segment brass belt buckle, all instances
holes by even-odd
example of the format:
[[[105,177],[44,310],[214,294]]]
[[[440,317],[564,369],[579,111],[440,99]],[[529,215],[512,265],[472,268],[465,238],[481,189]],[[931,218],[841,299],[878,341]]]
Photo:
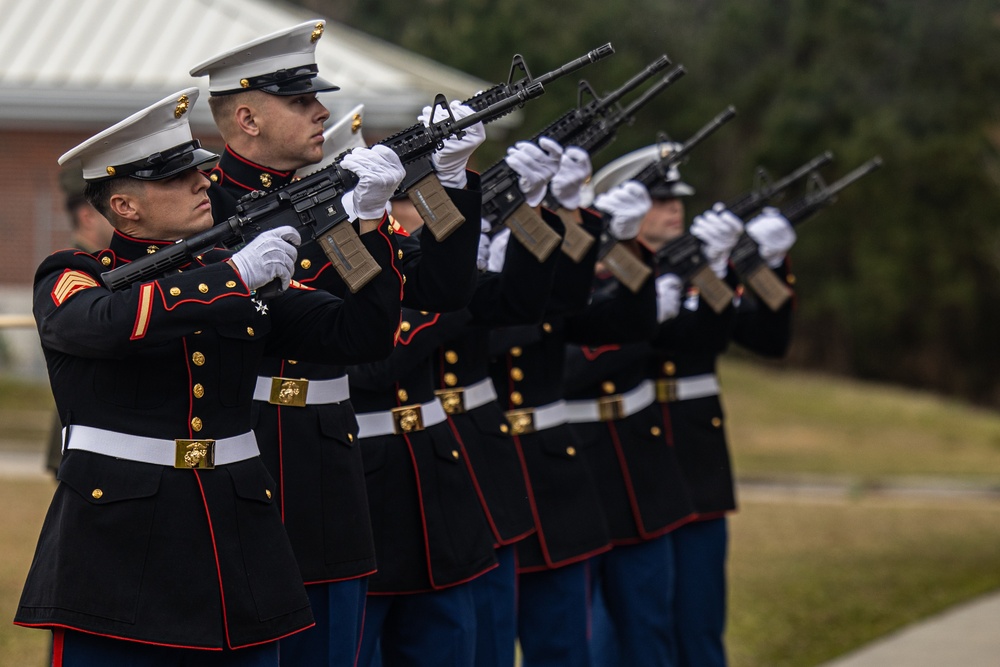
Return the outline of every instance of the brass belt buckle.
[[[400,435],[415,431],[423,430],[422,409],[420,405],[407,405],[391,409],[394,425],[394,431],[396,435]]]
[[[535,432],[534,413],[534,408],[526,408],[528,409],[511,410],[506,412],[506,417],[511,427],[511,431],[513,435],[521,435]]]
[[[464,397],[464,388],[451,389],[435,390],[435,394],[439,399],[446,414],[460,414],[466,412]]]
[[[277,377],[272,377],[271,382],[271,388],[268,401],[272,404],[282,406],[305,407],[309,381],[306,379],[296,379]]]
[[[662,378],[656,380],[656,400],[660,403],[672,402],[677,400],[677,384],[676,380]]]
[[[598,399],[599,420],[603,421],[608,421],[621,419],[625,416],[623,396],[619,395],[606,396]]]
[[[197,440],[175,439],[175,458],[174,467],[181,469],[215,469],[215,440],[209,439]]]

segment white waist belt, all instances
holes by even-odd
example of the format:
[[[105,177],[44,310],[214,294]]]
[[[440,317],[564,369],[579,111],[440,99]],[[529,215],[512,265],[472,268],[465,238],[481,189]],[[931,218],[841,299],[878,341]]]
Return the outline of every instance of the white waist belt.
[[[187,439],[169,440],[126,434],[88,426],[74,425],[68,428],[69,438],[65,437],[68,429],[63,429],[64,449],[78,449],[122,459],[179,468],[191,468],[208,469],[259,456],[259,452],[253,431],[236,436],[217,440],[205,439],[201,440]]]
[[[566,423],[567,419],[566,412],[566,401],[561,400],[536,408],[510,410],[505,413],[513,435],[519,435],[543,430]]]
[[[497,399],[497,395],[491,379],[487,378],[472,385],[465,387],[457,387],[449,389],[436,390],[435,394],[442,405],[447,414],[457,414],[466,412],[486,404]]]
[[[440,402],[436,399],[427,403],[401,406],[388,411],[357,414],[356,416],[359,427],[358,437],[363,438],[394,434],[398,435],[421,430],[427,427],[441,423],[446,420],[446,414]]]
[[[694,399],[717,395],[720,393],[720,387],[717,379],[713,373],[674,379],[664,378],[656,380],[656,400],[661,403]]]
[[[348,379],[346,375],[337,378],[325,380],[312,380],[291,378],[258,376],[253,399],[277,405],[301,407],[307,405],[338,403],[349,399],[349,386]]]
[[[650,380],[645,380],[639,385],[626,393],[607,396],[592,400],[566,401],[567,421],[571,423],[584,423],[622,419],[636,413],[652,404],[655,399],[655,392],[654,383]]]

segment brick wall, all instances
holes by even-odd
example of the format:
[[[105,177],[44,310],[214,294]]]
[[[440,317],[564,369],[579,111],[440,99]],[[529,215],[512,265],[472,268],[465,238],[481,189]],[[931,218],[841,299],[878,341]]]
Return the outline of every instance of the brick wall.
[[[0,136],[0,213],[0,285],[30,285],[36,267],[40,261],[54,250],[70,246],[71,233],[58,180],[59,168],[57,160],[60,155],[88,137],[86,133],[77,134],[1,131]]]

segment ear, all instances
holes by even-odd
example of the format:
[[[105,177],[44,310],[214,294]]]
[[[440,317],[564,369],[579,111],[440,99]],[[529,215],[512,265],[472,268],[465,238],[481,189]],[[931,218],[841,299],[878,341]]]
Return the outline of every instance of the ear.
[[[234,119],[236,124],[240,131],[250,136],[257,136],[261,133],[258,125],[256,112],[254,108],[246,104],[239,104],[234,111]]]
[[[111,195],[109,202],[109,207],[112,213],[119,218],[132,221],[138,221],[140,217],[139,207],[139,203],[135,197],[126,193],[117,193]]]

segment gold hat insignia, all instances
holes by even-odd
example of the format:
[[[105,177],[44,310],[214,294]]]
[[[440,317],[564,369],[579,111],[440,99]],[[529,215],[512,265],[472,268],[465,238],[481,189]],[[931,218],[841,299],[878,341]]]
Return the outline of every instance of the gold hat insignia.
[[[362,125],[362,119],[361,114],[354,114],[351,125],[351,130],[352,134],[357,133],[361,129]]]
[[[182,95],[178,100],[174,113],[175,118],[178,119],[188,110],[189,106],[189,97],[186,95]]]
[[[324,31],[324,23],[316,23],[315,28],[311,34],[311,42],[315,43],[322,35]]]

